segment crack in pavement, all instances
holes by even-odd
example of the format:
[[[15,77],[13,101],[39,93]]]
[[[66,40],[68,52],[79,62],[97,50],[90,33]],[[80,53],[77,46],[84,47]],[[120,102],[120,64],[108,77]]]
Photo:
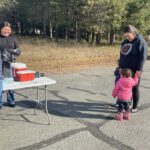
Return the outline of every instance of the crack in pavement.
[[[82,92],[84,92],[94,95],[101,94],[103,96],[107,96],[107,94],[102,92],[98,93],[92,92],[88,90],[76,88],[68,87],[66,87],[67,89],[74,90]]]
[[[114,147],[119,150],[133,150],[133,148],[129,147],[131,146],[126,145],[119,141],[115,139],[113,139],[110,137],[104,134],[99,130],[100,128],[100,127],[104,126],[104,125],[112,120],[113,120],[113,116],[105,116],[105,121],[98,123],[92,123],[88,121],[86,121],[82,119],[77,118],[73,118],[73,119],[82,124],[88,127],[85,127],[87,128],[82,131],[87,131],[91,133],[93,136],[102,141],[108,144],[113,147]],[[64,114],[69,116],[67,117],[73,117],[67,114]]]
[[[20,148],[16,149],[17,150],[36,150],[34,149],[38,150],[43,149],[41,148],[48,147],[50,145],[57,143],[57,142],[69,137],[81,132],[82,131],[83,131],[87,128],[78,128],[80,129],[75,129],[61,133],[49,139],[42,141],[38,143],[35,143],[35,144]]]
[[[97,93],[89,91],[84,89],[74,88],[70,87],[66,87],[67,89],[79,91],[85,92],[93,95],[96,95]]]
[[[97,75],[91,75],[85,74],[81,74],[79,75],[85,76],[94,77],[101,78],[103,76]]]
[[[38,150],[42,148],[47,147],[51,145],[61,141],[65,139],[66,138],[70,137],[84,131],[86,131],[90,132],[93,136],[102,141],[119,150],[133,150],[135,149],[113,138],[106,135],[100,131],[100,128],[104,126],[106,123],[110,122],[112,118],[111,116],[107,116],[106,119],[109,119],[99,123],[91,123],[87,121],[80,119],[78,119],[72,118],[82,124],[86,125],[86,127],[82,128],[75,129],[68,131],[64,132],[53,137],[49,139],[41,141],[42,142],[37,143],[24,147],[16,149],[17,150],[33,150],[37,149]],[[150,103],[146,103],[148,104],[144,104],[140,106],[139,107],[139,111],[142,111],[146,109],[150,108]],[[58,113],[62,114],[62,112],[60,112]],[[71,117],[68,113],[67,115]],[[66,115],[65,113],[64,115]]]
[[[121,142],[106,135],[101,132],[100,133],[98,126],[96,129],[95,127],[93,128],[86,127],[84,128],[75,129],[65,132],[64,132],[53,137],[49,139],[42,141],[38,143],[34,143],[34,144],[29,146],[16,149],[17,150],[39,150],[43,148],[44,148],[56,143],[69,137],[75,135],[84,131],[89,131],[93,136],[102,141],[108,144],[113,147],[117,148],[119,150],[135,150],[131,147],[126,145]]]
[[[110,146],[115,148],[119,150],[133,150],[135,149],[131,147],[127,145],[126,145],[123,143],[113,138],[108,136],[100,131],[99,128],[100,127],[93,127],[89,129],[90,133],[95,137],[100,140],[110,145]]]
[[[102,119],[105,119],[105,121],[98,123],[92,123],[88,121],[78,118],[73,118],[73,120],[74,120],[86,126],[86,127],[75,129],[61,133],[49,139],[41,141],[42,142],[37,143],[24,147],[16,149],[17,150],[33,150],[37,149],[38,150],[42,148],[47,147],[51,145],[61,141],[67,138],[77,134],[81,132],[86,131],[90,132],[94,137],[102,141],[119,150],[133,150],[135,149],[131,147],[127,145],[126,145],[118,140],[108,136],[101,131],[100,132],[100,128],[106,124],[106,123],[110,122],[113,118],[112,116],[106,116]],[[74,117],[70,115],[70,114],[58,111],[50,108],[51,109],[50,112],[53,111],[59,115],[63,116]],[[139,111],[142,111],[146,109],[150,108],[150,103],[146,103],[148,104],[144,104],[140,106],[139,107]],[[56,95],[60,98],[60,94],[59,96],[58,91],[53,92],[55,91],[51,92]],[[64,97],[62,98],[66,100],[66,98]]]
[[[86,126],[87,127],[75,129],[68,131],[64,132],[53,137],[49,139],[41,141],[42,142],[37,143],[24,147],[16,149],[17,150],[40,150],[42,148],[47,147],[51,145],[61,141],[69,137],[77,134],[84,131],[87,131],[93,135],[93,136],[102,141],[119,150],[133,150],[134,149],[127,145],[126,145],[121,142],[106,135],[102,133],[99,129],[107,123],[110,122],[110,118],[112,121],[113,117],[109,116],[107,116],[105,121],[98,123],[91,123],[82,119],[73,119],[75,120],[82,124]],[[67,115],[71,117],[71,116],[67,114]],[[123,146],[123,149],[122,148]]]

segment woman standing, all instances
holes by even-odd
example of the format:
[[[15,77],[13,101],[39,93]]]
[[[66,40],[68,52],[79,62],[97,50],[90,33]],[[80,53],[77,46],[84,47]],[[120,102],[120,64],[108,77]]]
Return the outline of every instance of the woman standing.
[[[18,42],[15,37],[11,35],[12,31],[11,25],[7,22],[3,22],[1,23],[0,24],[0,52],[2,52],[2,50],[7,49],[14,49],[19,48],[19,46]],[[9,62],[3,61],[2,62],[2,73],[4,78],[12,78],[12,72],[11,67]],[[12,92],[11,90],[7,92],[7,100],[8,104],[10,107],[14,107],[15,106],[15,102],[13,90]],[[0,109],[2,106],[2,96],[0,96]]]
[[[124,35],[126,39],[125,39],[121,45],[120,58],[119,68],[120,67],[122,69],[128,68],[132,70],[134,76],[136,72],[142,72],[145,61],[147,58],[147,53],[148,49],[147,44],[144,39],[138,32],[138,30],[134,27],[135,26],[129,25],[124,28]],[[139,89],[140,79],[138,83],[135,87],[134,87],[132,91],[133,91],[133,101],[132,112],[135,113],[138,111],[137,109],[140,96]]]

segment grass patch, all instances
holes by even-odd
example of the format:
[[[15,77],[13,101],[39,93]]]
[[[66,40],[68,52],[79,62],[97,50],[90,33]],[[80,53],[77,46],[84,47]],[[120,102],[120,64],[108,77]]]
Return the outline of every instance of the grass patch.
[[[29,68],[34,70],[43,72],[48,73],[61,73],[78,71],[83,69],[95,66],[109,66],[116,65],[116,62],[119,56],[119,52],[120,46],[102,46],[98,47],[94,46],[89,46],[85,44],[84,45],[78,44],[74,44],[68,45],[64,44],[57,44],[48,40],[44,40],[33,38],[24,38],[20,40],[20,46],[22,53],[22,54],[18,59],[17,61],[26,63]]]

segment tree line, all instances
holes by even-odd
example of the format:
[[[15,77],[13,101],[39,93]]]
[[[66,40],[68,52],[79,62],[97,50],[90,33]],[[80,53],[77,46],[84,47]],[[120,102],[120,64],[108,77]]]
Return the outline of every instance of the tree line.
[[[147,34],[150,29],[150,10],[149,12],[150,4],[150,0],[0,0],[0,20],[7,20],[12,24],[14,29],[17,34],[24,35],[41,36],[51,38],[49,39],[57,41],[60,39],[64,39],[67,41],[73,39],[80,43],[83,39],[89,43],[101,44],[104,40],[110,44],[114,44],[115,39],[119,39],[122,32],[123,27],[128,24],[131,24],[137,27],[142,33]]]

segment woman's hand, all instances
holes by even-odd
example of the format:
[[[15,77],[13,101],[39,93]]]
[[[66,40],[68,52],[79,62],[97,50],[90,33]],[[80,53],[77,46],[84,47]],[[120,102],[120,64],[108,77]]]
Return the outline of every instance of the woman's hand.
[[[136,71],[135,76],[139,78],[140,78],[141,74],[141,71]]]

